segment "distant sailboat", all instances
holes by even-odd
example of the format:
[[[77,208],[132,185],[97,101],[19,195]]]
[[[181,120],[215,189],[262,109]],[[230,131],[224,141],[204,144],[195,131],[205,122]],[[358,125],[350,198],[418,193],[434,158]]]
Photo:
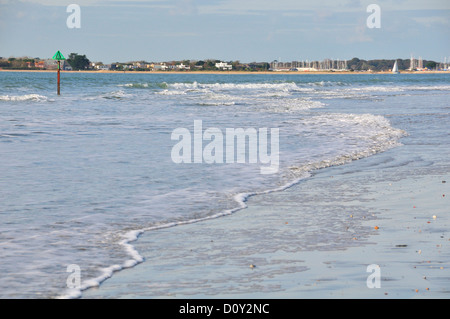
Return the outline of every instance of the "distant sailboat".
[[[398,69],[398,65],[397,60],[396,60],[392,70],[393,75],[394,74],[398,74],[400,73]]]

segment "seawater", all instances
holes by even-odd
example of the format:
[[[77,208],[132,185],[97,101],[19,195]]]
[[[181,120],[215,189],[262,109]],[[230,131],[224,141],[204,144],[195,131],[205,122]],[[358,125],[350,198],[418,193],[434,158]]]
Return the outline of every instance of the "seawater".
[[[399,165],[405,161],[436,161],[448,168],[448,144],[450,76],[446,74],[362,75],[351,74],[335,75],[274,75],[136,74],[120,73],[112,74],[62,73],[61,96],[56,96],[56,73],[0,72],[0,79],[0,258],[0,298],[49,298],[80,295],[82,290],[97,285],[116,272],[144,261],[132,243],[142,232],[228,215],[246,207],[247,197],[277,191],[282,191],[304,178],[315,178],[310,174],[317,170],[338,165],[350,165],[354,161],[390,150],[401,149],[405,140],[421,146],[431,141],[436,149],[443,148],[439,156],[428,159],[405,159],[394,164]],[[174,163],[171,153],[176,142],[170,137],[178,127],[194,132],[194,122],[202,120],[204,130],[211,127],[224,131],[228,128],[277,128],[279,132],[279,170],[273,174],[260,174],[261,163]],[[82,272],[81,288],[67,291],[68,265],[77,265]],[[323,220],[331,217],[320,211]]]

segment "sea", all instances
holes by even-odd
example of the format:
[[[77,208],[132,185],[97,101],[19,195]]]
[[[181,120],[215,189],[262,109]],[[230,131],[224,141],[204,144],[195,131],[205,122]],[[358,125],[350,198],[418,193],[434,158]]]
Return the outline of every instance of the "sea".
[[[248,198],[270,193],[281,193],[305,179],[314,179],[314,172],[345,164],[350,169],[356,161],[390,151],[392,159],[391,165],[405,174],[413,174],[419,169],[448,173],[450,169],[450,74],[303,74],[198,74],[191,72],[173,74],[61,72],[61,94],[57,95],[57,72],[0,72],[0,298],[78,298],[86,290],[99,285],[117,272],[145,262],[134,244],[143,233],[202,221],[203,227],[208,227],[208,221],[246,210]],[[322,227],[333,227],[331,212],[318,207],[314,213],[322,222]],[[413,158],[399,151],[406,145],[424,148],[423,154]],[[320,249],[322,242],[315,243],[313,235],[307,247]],[[303,203],[308,197],[295,198],[314,210],[314,203]],[[333,182],[319,191],[332,193]],[[164,242],[168,248],[172,242],[169,236]]]

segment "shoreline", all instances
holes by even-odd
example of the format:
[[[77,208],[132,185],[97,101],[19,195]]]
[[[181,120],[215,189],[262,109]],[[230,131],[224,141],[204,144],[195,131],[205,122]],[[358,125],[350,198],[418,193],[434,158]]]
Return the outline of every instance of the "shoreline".
[[[69,238],[73,251],[60,262],[56,254],[37,251],[33,263],[51,261],[45,276],[39,276],[49,288],[66,286],[67,272],[59,265],[66,261],[82,265],[83,286],[93,283],[94,266],[102,264],[103,254],[89,254],[87,263],[82,254],[96,248],[121,261],[106,268],[112,273],[100,271],[102,280],[82,292],[80,298],[314,298],[445,298],[449,295],[450,272],[450,216],[446,211],[450,178],[449,153],[446,125],[449,116],[447,109],[448,75],[391,77],[375,75],[366,80],[364,76],[348,80],[375,82],[365,94],[341,94],[341,85],[318,90],[321,101],[332,99],[317,110],[306,111],[319,119],[318,126],[338,118],[327,114],[341,113],[358,115],[368,113],[384,117],[393,128],[407,131],[397,147],[341,165],[311,171],[311,176],[283,191],[259,194],[241,199],[245,209],[226,216],[156,230],[145,228],[143,234],[130,228],[121,248],[108,240],[93,246],[87,232],[79,239],[62,232],[65,237],[43,238],[58,248],[61,238]],[[93,202],[98,217],[80,224],[56,225],[54,230],[101,224],[104,217],[125,216],[113,223],[127,230],[128,211],[139,210],[135,218],[144,217],[155,206],[148,188],[129,188],[130,194],[124,186],[142,183],[151,187],[167,176],[149,173],[168,157],[152,157],[155,151],[167,145],[164,138],[155,147],[141,136],[160,137],[155,132],[169,133],[173,125],[186,117],[216,118],[222,107],[191,107],[192,95],[160,98],[145,90],[136,90],[137,104],[107,99],[98,89],[88,90],[92,83],[105,81],[108,89],[115,84],[122,85],[129,76],[66,76],[78,89],[71,98],[49,103],[4,103],[6,135],[21,152],[5,152],[4,163],[14,163],[18,153],[26,159],[17,165],[6,176],[26,193],[40,195],[27,180],[36,180],[47,189],[42,196],[32,196],[23,208],[28,208],[34,198],[60,198],[53,180],[69,181],[62,195],[80,191],[77,195],[84,216],[86,194],[90,198],[92,188],[79,188],[78,176],[93,185],[106,185],[106,192],[98,193],[106,204]],[[35,89],[34,83],[38,78],[46,82],[56,74],[3,73],[5,93]],[[34,281],[35,273],[16,271],[14,265],[26,262],[5,259],[6,271],[12,280],[30,284],[29,296],[51,298],[58,295],[44,295]],[[276,76],[235,77],[191,76],[193,80],[213,79],[230,82],[279,82]],[[96,184],[104,173],[127,182],[116,189],[123,202],[109,201],[110,184]],[[367,287],[368,265],[378,265],[381,270],[381,290]],[[267,117],[270,124],[280,121],[298,121],[297,125],[303,125],[304,111]],[[39,171],[49,166],[63,174],[47,179],[38,173],[21,175],[23,165]],[[228,112],[244,120],[231,123],[265,123],[266,112],[250,118],[246,112]],[[99,150],[105,157],[92,157],[100,166],[112,159],[112,165],[98,170],[83,160]],[[61,162],[53,162],[47,155],[47,145],[56,150],[60,140],[66,144],[57,155]],[[82,157],[71,159],[76,145],[88,147]],[[17,297],[21,289],[11,284],[6,291],[8,297]],[[59,219],[61,209],[57,202],[49,217]],[[190,193],[177,192],[178,186],[169,188],[177,196],[190,198]],[[125,156],[125,161],[111,156],[113,148]],[[275,104],[286,97],[276,95],[269,100]],[[219,123],[227,124],[230,116],[217,117]],[[96,138],[112,148],[99,148]],[[122,139],[116,139],[125,130],[132,134]],[[78,127],[78,119],[86,119],[86,126]],[[25,86],[8,85],[23,79]],[[401,94],[396,93],[397,84],[411,84],[402,86]],[[73,201],[60,207],[79,207]],[[17,205],[15,200],[5,202],[6,207]],[[190,80],[187,76],[176,76],[172,79]],[[130,148],[114,148],[130,142]],[[69,180],[72,167],[77,177]],[[33,145],[32,150],[23,149],[21,145]],[[282,141],[298,143],[296,137]],[[316,95],[297,94],[301,99]],[[79,96],[89,98],[75,103]],[[305,131],[300,129],[299,144]],[[156,166],[145,166],[149,159]],[[387,126],[381,117],[378,125]],[[155,80],[169,77],[155,75]],[[126,258],[122,269],[122,256],[123,252]],[[194,92],[196,99],[205,97]],[[239,90],[239,97],[248,92]],[[152,76],[136,78],[151,80]],[[333,77],[323,76],[323,82]],[[304,81],[314,82],[311,76]],[[287,88],[284,84],[275,91]],[[324,130],[332,134],[339,131]]]
[[[311,172],[312,176],[282,191],[248,197],[245,209],[224,217],[155,231],[144,232],[131,244],[142,257],[143,262],[131,268],[119,271],[96,287],[84,290],[79,298],[90,299],[144,298],[197,299],[253,299],[344,298],[348,299],[449,298],[449,245],[448,228],[450,217],[446,212],[449,175],[446,152],[433,147],[433,137],[425,143],[416,136],[422,132],[411,123],[412,127],[393,125],[411,133],[400,140],[402,144],[386,151],[339,166],[328,167]],[[370,274],[369,267],[374,265],[381,269],[380,287],[369,287]],[[386,112],[379,111],[382,115],[391,114],[391,121],[396,120],[404,125],[403,115],[392,111],[383,103]]]
[[[268,75],[272,74],[287,75],[345,75],[349,74],[356,75],[368,75],[389,74],[393,73],[389,71],[370,72],[364,71],[338,71],[334,72],[328,71],[309,71],[305,72],[299,71],[115,71],[111,70],[107,71],[83,70],[77,71],[69,71],[61,70],[61,73],[77,74],[81,73],[92,74],[159,74],[157,75],[166,74],[176,74],[197,75],[195,74],[204,75]],[[400,71],[400,74],[450,74],[450,71]],[[0,69],[0,72],[20,72],[43,73],[54,73],[58,70],[22,70]]]
[[[446,189],[441,180],[448,180],[449,176],[445,173],[402,178],[398,180],[385,179],[369,185],[370,195],[364,195],[351,201],[354,211],[348,206],[345,212],[337,211],[348,233],[347,238],[338,243],[316,249],[303,246],[295,237],[302,233],[311,231],[312,223],[306,229],[298,228],[309,218],[313,218],[313,212],[296,213],[295,204],[287,200],[296,193],[308,194],[310,186],[316,187],[330,182],[337,183],[344,190],[346,185],[357,180],[373,179],[372,172],[368,173],[357,169],[369,161],[379,162],[377,156],[387,157],[392,150],[347,165],[325,168],[315,172],[313,176],[286,190],[269,194],[263,194],[250,198],[245,209],[225,217],[174,227],[145,232],[132,244],[143,257],[143,262],[133,267],[119,271],[99,285],[85,290],[79,298],[88,299],[115,299],[119,298],[140,299],[166,298],[171,299],[235,299],[315,298],[324,299],[343,298],[347,299],[446,298],[448,291],[443,280],[448,274],[447,252],[444,247],[448,245],[447,238],[442,238],[442,228],[449,224],[442,200],[439,204],[428,199],[439,196]],[[376,264],[381,270],[381,289],[373,289],[367,284],[370,273],[367,268]],[[400,212],[410,210],[413,204],[421,208],[408,215]],[[167,238],[171,238],[172,245],[164,250]],[[421,185],[426,185],[426,192],[416,185],[419,180]],[[343,191],[342,198],[353,192]],[[323,229],[317,235],[322,236]]]

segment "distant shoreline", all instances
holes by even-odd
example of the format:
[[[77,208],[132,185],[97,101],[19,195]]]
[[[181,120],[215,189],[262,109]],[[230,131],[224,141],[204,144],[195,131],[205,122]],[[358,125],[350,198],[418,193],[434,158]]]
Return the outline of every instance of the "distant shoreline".
[[[112,70],[104,71],[87,70],[73,71],[69,71],[61,70],[62,73],[84,73],[107,74],[190,74],[188,75],[200,74],[223,75],[223,74],[232,75],[273,74],[292,75],[324,74],[340,75],[343,74],[392,74],[392,72],[388,71],[369,72],[365,71],[338,71],[334,72],[328,71],[309,71],[305,72],[299,71],[116,71]],[[400,71],[400,74],[450,74],[450,71]],[[15,72],[56,73],[57,70],[24,70],[0,69],[0,72]]]

